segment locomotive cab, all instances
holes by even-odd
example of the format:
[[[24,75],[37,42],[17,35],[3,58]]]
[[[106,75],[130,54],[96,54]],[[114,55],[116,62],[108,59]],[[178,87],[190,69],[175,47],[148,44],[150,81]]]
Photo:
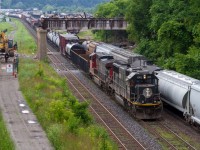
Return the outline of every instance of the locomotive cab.
[[[137,118],[146,119],[155,119],[159,118],[163,108],[162,103],[160,99],[160,94],[158,90],[158,78],[153,74],[145,73],[140,71],[138,72],[132,72],[127,78],[127,82],[130,86],[130,100],[133,105],[134,103],[134,107],[132,108],[133,112]]]
[[[117,98],[120,103],[123,103],[124,107],[133,114],[136,118],[141,119],[157,119],[161,117],[161,113],[163,108],[162,103],[160,99],[160,94],[158,91],[158,79],[153,73],[149,73],[149,72],[140,67],[135,67],[131,66],[128,64],[121,61],[119,62],[120,61],[113,63],[114,74],[113,79],[113,89],[115,90],[115,94],[116,100]]]
[[[130,88],[131,98],[130,96],[131,101],[134,101],[142,104],[151,103],[155,103],[159,100],[160,100],[159,96],[158,87],[158,79],[155,75],[151,74],[140,74],[136,73],[128,82],[130,83]]]

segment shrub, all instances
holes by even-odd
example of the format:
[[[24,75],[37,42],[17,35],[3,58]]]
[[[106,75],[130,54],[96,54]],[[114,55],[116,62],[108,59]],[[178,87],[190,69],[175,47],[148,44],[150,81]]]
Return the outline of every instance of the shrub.
[[[82,123],[86,125],[88,125],[92,122],[92,118],[90,114],[89,114],[87,109],[89,105],[87,102],[83,102],[81,103],[74,103],[76,104],[72,107],[74,108],[72,109],[75,114],[76,117],[81,119]]]
[[[49,127],[47,130],[47,135],[55,149],[56,150],[60,150],[62,149],[62,145],[63,145],[61,140],[60,139],[61,135],[63,131],[62,130],[62,125],[58,124],[54,124],[50,126]]]

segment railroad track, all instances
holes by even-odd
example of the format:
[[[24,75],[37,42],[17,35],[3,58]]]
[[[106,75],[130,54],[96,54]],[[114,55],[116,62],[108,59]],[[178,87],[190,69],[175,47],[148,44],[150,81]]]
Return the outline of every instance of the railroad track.
[[[145,147],[136,139],[132,135],[113,115],[108,111],[92,93],[84,86],[68,68],[55,56],[57,55],[48,55],[56,70],[59,70],[60,74],[67,79],[70,88],[73,94],[81,101],[86,101],[90,103],[90,107],[89,108],[92,114],[93,113],[95,117],[96,115],[96,122],[100,123],[101,124],[105,127],[106,127],[111,137],[118,143],[119,147],[119,149],[127,149],[125,150],[132,149],[145,149]]]
[[[74,70],[78,69],[72,65],[70,60],[67,60],[67,63],[62,63],[58,57],[60,56],[60,53],[56,50],[48,45],[47,44],[48,50],[48,56],[52,63],[52,65],[58,73],[67,79],[68,83],[73,94],[81,101],[86,101],[90,103],[90,110],[96,118],[96,122],[103,125],[108,131],[111,137],[118,143],[119,147],[119,149],[147,149],[132,136],[129,131],[126,130],[123,126],[98,100],[95,96],[96,95],[91,94],[83,84],[77,79],[73,73]],[[169,149],[195,149],[194,147],[185,141],[179,136],[175,133],[163,125],[162,126],[159,122],[158,124],[154,122],[155,123],[143,123],[144,128],[145,128],[157,139]],[[161,131],[165,133],[170,135],[170,138],[169,138],[165,136],[160,132],[158,131]],[[34,30],[29,27],[32,31],[31,33],[36,39],[36,34],[34,34],[35,30]]]
[[[192,145],[182,138],[176,133],[167,126],[160,121],[140,121],[140,124],[145,128],[163,145],[168,149],[173,150],[196,150],[196,148],[192,146]]]

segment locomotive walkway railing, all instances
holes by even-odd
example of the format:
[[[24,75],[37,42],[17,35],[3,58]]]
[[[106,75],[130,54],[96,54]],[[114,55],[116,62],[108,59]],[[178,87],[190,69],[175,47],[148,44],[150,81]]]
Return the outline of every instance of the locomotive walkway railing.
[[[42,21],[42,28],[45,29],[64,30],[71,31],[75,31],[79,32],[81,30],[93,29],[94,30],[126,30],[127,26],[127,22],[122,18],[43,18]]]

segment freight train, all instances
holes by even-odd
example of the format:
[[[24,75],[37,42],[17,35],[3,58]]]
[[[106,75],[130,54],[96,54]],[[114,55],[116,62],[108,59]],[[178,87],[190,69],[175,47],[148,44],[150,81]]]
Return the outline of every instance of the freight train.
[[[189,123],[194,124],[198,126],[200,125],[200,103],[198,100],[200,96],[200,81],[181,74],[174,71],[167,70],[163,70],[157,67],[150,62],[146,60],[146,58],[142,56],[108,44],[95,42],[85,41],[82,45],[78,44],[78,36],[75,43],[69,40],[63,44],[57,44],[60,48],[61,54],[67,55],[71,57],[73,63],[77,65],[81,68],[86,72],[90,74],[94,81],[108,92],[114,94],[117,100],[123,103],[124,107],[130,111],[133,115],[135,113],[138,99],[145,97],[145,93],[149,96],[149,93],[153,93],[155,96],[158,90],[161,94],[163,101],[182,112],[184,116]],[[139,82],[139,78],[142,78],[142,72],[147,69],[156,81],[160,80],[157,87],[159,88],[152,92],[146,87],[146,91],[147,92],[143,92],[145,88],[140,90],[139,84],[132,89],[127,84],[132,85],[130,78],[136,83],[136,81]],[[157,112],[153,110],[158,115],[157,118],[159,118],[162,111],[162,105],[157,105],[159,109]],[[160,94],[158,97],[154,98],[156,103],[156,104],[160,103]],[[133,93],[136,94],[133,97],[129,98],[127,93]],[[64,37],[57,34],[57,39],[61,39]],[[144,101],[145,103],[140,106],[140,108],[144,107],[148,101]],[[127,71],[132,70],[136,71],[136,73]],[[143,79],[147,77],[144,72]],[[148,118],[143,116],[141,116],[137,118]],[[150,104],[153,106],[153,100]],[[136,103],[132,103],[135,99]],[[138,94],[133,92],[137,92],[141,94]],[[131,90],[129,92],[129,87]],[[122,61],[115,61],[120,60]]]
[[[200,127],[200,81],[181,74],[174,71],[166,70],[162,70],[152,66],[148,61],[140,56],[140,60],[138,57],[125,57],[125,55],[129,55],[129,53],[124,52],[122,57],[118,48],[117,47],[118,51],[109,50],[103,49],[109,53],[104,52],[101,54],[99,54],[97,49],[97,45],[101,45],[101,43],[90,42],[86,42],[82,45],[78,44],[78,37],[76,38],[77,42],[73,43],[61,36],[57,35],[60,40],[61,38],[64,42],[63,43],[59,42],[58,46],[63,55],[69,55],[71,58],[73,63],[77,65],[81,68],[86,72],[91,74],[91,76],[99,85],[104,87],[111,93],[116,92],[117,99],[122,99],[125,107],[134,113],[136,105],[137,107],[140,101],[136,101],[142,99],[142,96],[146,100],[145,93],[148,98],[149,95],[160,94],[155,90],[161,91],[162,100],[183,113],[183,115],[188,122],[197,126]],[[154,82],[159,80],[159,84],[151,84],[158,88],[151,92],[148,87],[143,93],[141,89],[138,82],[144,80],[149,75],[141,72],[148,69],[155,73],[155,75],[150,73]],[[159,118],[162,110],[162,105],[160,101],[160,95],[156,98],[157,103],[155,103],[159,108],[159,113],[156,114],[157,118]],[[123,63],[124,59],[130,63],[134,62],[138,67],[132,67],[134,66],[129,64]],[[140,108],[145,106],[146,101],[144,103],[140,103]],[[123,61],[116,61],[117,57],[121,57]],[[135,85],[131,89],[132,79]],[[127,70],[135,70],[135,72],[130,72]],[[112,46],[110,46],[111,49],[116,49]],[[127,98],[128,94],[132,99]],[[71,50],[67,49],[67,47],[71,47]],[[108,56],[99,56],[103,54]],[[139,67],[138,64],[139,64],[144,67]],[[111,55],[115,52],[115,56]],[[131,92],[135,92],[133,96]],[[121,85],[118,88],[117,85]],[[132,100],[137,100],[133,102]],[[96,49],[97,51],[95,55]]]
[[[72,62],[88,74],[91,79],[109,94],[115,96],[116,100],[121,103],[124,107],[126,109],[137,118],[142,119],[156,119],[160,118],[163,108],[162,102],[160,99],[160,94],[158,90],[158,78],[154,75],[153,71],[160,69],[146,60],[143,56],[129,52],[128,51],[124,52],[123,49],[107,44],[100,42],[101,43],[85,41],[83,44],[79,44],[79,39],[76,35],[68,33],[64,34],[60,34],[52,32],[48,32],[47,37],[50,40],[58,46],[62,54],[70,58]]]

